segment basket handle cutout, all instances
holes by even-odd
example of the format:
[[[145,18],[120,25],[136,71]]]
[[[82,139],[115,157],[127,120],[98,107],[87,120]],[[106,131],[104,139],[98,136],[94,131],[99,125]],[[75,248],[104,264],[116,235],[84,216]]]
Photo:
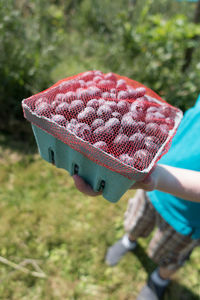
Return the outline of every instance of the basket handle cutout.
[[[103,190],[105,186],[105,181],[103,180],[101,180],[99,186],[98,191],[103,191]]]
[[[55,164],[55,158],[54,151],[50,148],[48,149],[49,155],[49,160],[54,166]]]
[[[76,174],[78,174],[79,170],[79,166],[76,164],[74,164],[74,168],[73,172],[74,176]]]

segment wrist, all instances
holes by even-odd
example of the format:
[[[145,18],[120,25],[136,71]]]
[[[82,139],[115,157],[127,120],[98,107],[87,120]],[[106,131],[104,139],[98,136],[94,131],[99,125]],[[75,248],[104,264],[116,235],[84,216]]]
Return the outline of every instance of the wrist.
[[[160,165],[156,165],[151,174],[152,175],[150,175],[154,184],[154,188],[155,190],[159,189],[159,181],[161,173],[161,167]]]

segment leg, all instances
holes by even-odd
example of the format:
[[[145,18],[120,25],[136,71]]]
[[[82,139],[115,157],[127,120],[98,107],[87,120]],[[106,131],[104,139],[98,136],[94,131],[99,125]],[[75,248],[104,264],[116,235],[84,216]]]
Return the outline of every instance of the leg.
[[[134,250],[136,246],[136,239],[139,237],[144,237],[148,236],[153,229],[155,224],[155,210],[149,200],[147,199],[146,194],[143,190],[138,190],[135,195],[135,197],[130,199],[128,205],[127,212],[126,210],[125,217],[124,226],[127,233],[118,241],[114,245],[108,249],[106,256],[106,263],[111,266],[113,266],[118,263],[121,258],[128,252]]]
[[[160,277],[165,280],[166,278],[166,280],[171,279],[171,278],[176,271],[172,270],[170,270],[164,267],[160,267],[158,270]]]
[[[148,299],[149,300],[158,300],[162,298],[169,283],[173,275],[184,263],[189,257],[193,249],[199,244],[199,240],[192,240],[189,236],[185,236],[178,233],[157,214],[158,226],[159,227],[156,232],[149,245],[148,252],[149,256],[158,264],[158,268],[150,275],[147,285],[143,288],[137,299],[138,300]]]
[[[155,225],[155,219],[156,213],[154,208],[144,192],[144,190],[138,190],[135,195],[134,198],[129,199],[128,204],[128,206],[124,216],[124,226],[125,230],[129,235],[131,239],[136,239],[139,237],[146,237],[150,234],[153,229]]]
[[[162,279],[171,279],[180,267],[184,265],[184,264],[189,258],[194,248],[199,245],[199,240],[193,240],[188,236],[183,236],[176,232],[173,239],[172,238],[174,245],[173,253],[169,256],[171,256],[171,264],[169,265],[161,264],[158,270],[159,274]],[[173,260],[173,256],[177,258]],[[170,262],[170,260],[168,257],[168,261]],[[176,239],[176,242],[173,240]]]

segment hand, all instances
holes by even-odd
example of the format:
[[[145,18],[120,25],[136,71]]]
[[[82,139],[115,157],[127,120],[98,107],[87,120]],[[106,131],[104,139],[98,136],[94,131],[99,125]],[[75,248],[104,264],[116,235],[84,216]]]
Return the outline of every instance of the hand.
[[[130,189],[142,189],[146,191],[151,191],[155,189],[156,189],[157,183],[156,176],[153,175],[156,175],[152,172],[151,174],[146,177],[143,181],[136,181],[132,186]]]
[[[143,189],[146,191],[151,191],[155,189],[157,184],[157,176],[156,167],[149,176],[142,181],[138,181],[134,183],[130,189]],[[87,183],[79,176],[77,175],[73,175],[73,179],[76,187],[79,191],[89,196],[90,196],[94,197],[102,194],[102,192],[97,192],[93,191],[92,187]]]
[[[93,191],[92,187],[87,183],[79,176],[77,175],[73,175],[74,182],[77,189],[81,192],[87,195],[94,197],[102,194],[102,192],[97,192]]]

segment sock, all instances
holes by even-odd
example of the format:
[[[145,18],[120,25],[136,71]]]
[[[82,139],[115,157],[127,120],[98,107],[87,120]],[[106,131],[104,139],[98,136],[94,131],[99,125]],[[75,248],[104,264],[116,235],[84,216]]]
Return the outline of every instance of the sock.
[[[137,245],[137,243],[136,241],[132,242],[129,240],[128,235],[129,234],[125,234],[124,236],[113,245],[110,247],[109,248],[106,254],[105,260],[108,265],[112,266],[116,265],[125,254],[129,251],[131,251],[135,249]]]
[[[122,239],[122,243],[124,246],[126,248],[130,250],[132,250],[137,246],[135,245],[137,244],[135,240],[134,242],[130,241],[129,237],[128,239],[128,234],[125,234]]]
[[[157,285],[164,287],[168,285],[170,281],[169,279],[165,279],[161,278],[159,274],[158,269],[156,269],[151,275],[151,277],[150,275],[152,281]]]

